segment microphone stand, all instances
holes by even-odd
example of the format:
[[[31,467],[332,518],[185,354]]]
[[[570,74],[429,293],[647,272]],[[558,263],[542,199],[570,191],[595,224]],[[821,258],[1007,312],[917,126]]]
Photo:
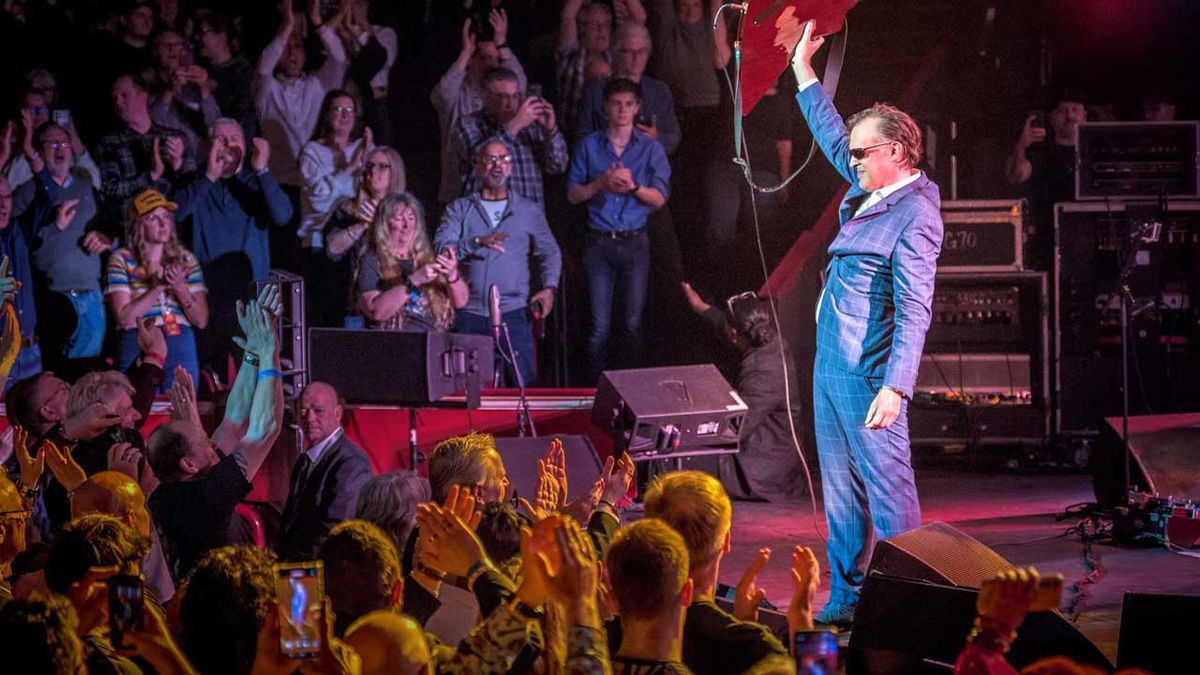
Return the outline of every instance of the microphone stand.
[[[521,371],[517,363],[517,353],[512,345],[509,330],[506,322],[501,321],[501,327],[504,337],[503,345],[497,338],[497,345],[504,361],[511,365],[517,381],[519,397],[517,419],[518,433],[519,437],[536,437],[537,433],[530,409],[526,393],[526,384]],[[509,349],[506,355],[504,347],[505,343]]]

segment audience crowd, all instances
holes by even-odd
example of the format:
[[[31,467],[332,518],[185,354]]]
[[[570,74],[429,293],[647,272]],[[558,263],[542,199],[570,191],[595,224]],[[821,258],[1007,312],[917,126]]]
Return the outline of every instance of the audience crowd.
[[[587,289],[586,377],[640,359],[655,223],[688,231],[702,260],[726,263],[745,199],[737,173],[719,165],[733,150],[711,141],[712,126],[731,108],[719,74],[730,62],[729,28],[709,30],[719,0],[569,0],[545,2],[428,0],[386,10],[365,0],[313,0],[250,8],[231,2],[32,0],[0,6],[0,49],[15,110],[0,133],[0,364],[9,429],[0,441],[0,648],[7,671],[26,673],[794,673],[791,634],[814,630],[812,606],[821,578],[815,553],[797,545],[789,558],[794,586],[784,635],[757,622],[763,594],[754,577],[771,554],[761,550],[736,587],[731,611],[717,602],[722,561],[733,545],[731,500],[718,479],[681,470],[657,477],[644,491],[645,518],[626,523],[621,512],[635,490],[632,460],[609,458],[591,486],[570,479],[562,443],[552,442],[536,465],[536,493],[516,496],[491,436],[475,433],[443,440],[428,462],[428,480],[408,471],[374,475],[368,455],[345,433],[339,392],[318,381],[297,392],[292,415],[302,440],[280,517],[264,521],[243,503],[287,425],[279,332],[282,302],[269,270],[285,269],[306,279],[308,325],[490,334],[489,296],[495,288],[506,327],[496,358],[507,384],[535,382],[535,327],[554,310],[565,268],[575,266]],[[430,162],[407,162],[397,144],[396,69],[404,39],[423,40],[417,26],[453,25],[459,51],[429,95],[440,151]],[[980,622],[957,667],[971,673],[1007,673],[1003,654],[1028,607],[1035,572],[1000,579],[980,601]],[[788,175],[792,158],[787,95],[772,89],[745,131],[763,181]],[[1047,136],[1029,121],[1012,156],[1010,178],[1052,181],[1057,145],[1026,153]],[[280,603],[281,563],[320,563],[321,592]],[[133,580],[142,588],[138,622],[118,626],[109,596]],[[196,393],[205,376],[223,403],[219,424],[205,426]],[[1058,147],[1082,113],[1067,96],[1051,117]],[[291,658],[281,646],[298,629],[317,635],[306,657]],[[156,394],[171,400],[171,421],[145,428]],[[413,178],[437,188],[424,203],[408,187]],[[716,273],[710,291],[728,296],[735,281]],[[577,240],[564,239],[570,216],[586,224]],[[529,69],[537,55],[549,55],[550,68]],[[711,310],[686,286],[693,309]]]

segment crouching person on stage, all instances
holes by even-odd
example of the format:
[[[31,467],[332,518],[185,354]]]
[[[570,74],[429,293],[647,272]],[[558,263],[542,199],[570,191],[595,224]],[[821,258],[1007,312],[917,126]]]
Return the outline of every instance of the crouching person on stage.
[[[512,172],[512,151],[506,141],[496,136],[482,144],[475,157],[475,171],[481,185],[480,190],[449,205],[434,239],[436,250],[456,250],[462,274],[470,289],[468,301],[457,313],[455,328],[457,332],[487,335],[492,333],[489,311],[489,289],[495,285],[499,295],[501,316],[504,326],[497,348],[497,372],[503,360],[504,385],[516,387],[518,370],[524,385],[532,384],[536,374],[533,352],[533,333],[530,319],[544,319],[552,309],[562,268],[561,253],[540,206],[509,189],[508,182]],[[540,290],[531,295],[530,257],[538,264]],[[515,352],[516,369],[509,361]]]
[[[877,104],[857,114],[844,123],[817,79],[810,60],[824,39],[812,39],[813,25],[807,25],[792,62],[800,86],[796,98],[812,133],[830,162],[852,186],[839,207],[840,230],[828,250],[831,256],[817,310],[817,343],[814,370],[814,422],[829,530],[828,553],[832,576],[831,600],[816,619],[817,623],[849,624],[870,559],[872,539],[885,539],[920,526],[920,510],[911,461],[907,412],[930,319],[936,267],[943,237],[939,189],[916,167],[922,156],[921,130],[909,115],[889,105]]]

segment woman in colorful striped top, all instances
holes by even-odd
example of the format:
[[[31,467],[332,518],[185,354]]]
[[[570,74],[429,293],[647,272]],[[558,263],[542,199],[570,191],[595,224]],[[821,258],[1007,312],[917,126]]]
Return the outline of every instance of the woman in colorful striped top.
[[[207,292],[200,266],[194,254],[182,247],[177,237],[173,215],[177,205],[152,188],[141,193],[131,201],[128,247],[119,249],[110,256],[106,273],[105,292],[120,332],[116,366],[124,371],[140,353],[137,344],[137,321],[151,320],[165,332],[168,351],[164,365],[166,376],[160,391],[165,391],[173,380],[174,367],[181,364],[198,382],[198,365],[194,329],[203,329],[208,321]]]

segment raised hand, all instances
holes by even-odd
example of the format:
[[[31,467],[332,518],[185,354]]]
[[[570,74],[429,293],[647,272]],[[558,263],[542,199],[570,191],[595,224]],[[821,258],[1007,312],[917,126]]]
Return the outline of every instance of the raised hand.
[[[465,576],[473,564],[487,557],[481,542],[472,530],[458,516],[434,503],[418,504],[417,519],[421,537],[425,538],[421,551],[422,556],[429,566],[437,570],[458,576]]]
[[[452,280],[457,281],[460,276],[458,270],[458,261],[454,246],[446,246],[436,257],[436,264],[440,271],[441,275],[445,276],[448,282]]]
[[[596,625],[599,621],[599,611],[596,598],[599,578],[597,559],[591,541],[573,520],[559,519],[555,529],[555,539],[557,552],[560,562],[556,569],[551,566],[549,557],[541,551],[534,559],[535,566],[544,580],[548,596],[568,612],[568,621],[582,625]]]
[[[19,425],[13,425],[13,451],[19,465],[19,475],[22,487],[31,487],[37,485],[44,470],[46,457],[46,451],[42,451],[32,454],[28,451],[29,432]]]
[[[759,550],[741,577],[735,588],[735,597],[733,614],[738,620],[756,622],[758,618],[759,607],[766,594],[765,589],[757,585],[757,575],[769,559],[771,554],[771,549],[763,547]]]
[[[545,463],[546,469],[553,478],[559,489],[559,498],[557,509],[563,508],[566,504],[569,487],[567,476],[565,451],[561,438],[553,438],[541,460]]]
[[[235,336],[233,340],[238,347],[245,351],[257,355],[264,364],[273,363],[278,346],[278,337],[274,327],[274,322],[271,315],[261,307],[257,299],[251,301],[248,305],[239,300],[235,306],[238,322],[244,333],[244,337]]]
[[[41,451],[46,457],[46,463],[54,476],[69,493],[77,489],[87,478],[86,473],[74,459],[69,449],[65,446],[61,447],[47,439],[43,444]]]
[[[271,315],[273,319],[278,320],[282,313],[282,301],[280,289],[278,284],[266,284],[260,291],[257,299],[260,306],[264,309]]]
[[[165,337],[161,328],[157,327],[153,318],[148,317],[137,320],[137,344],[142,354],[154,354],[165,358],[168,352]]]
[[[635,124],[635,128],[642,133],[650,138],[655,139],[659,139],[659,132],[657,124],[657,116],[652,116],[649,124]]]
[[[629,492],[636,475],[636,466],[628,453],[623,453],[619,460],[615,460],[610,456],[606,461],[601,477],[604,482],[604,488],[600,499],[614,505],[619,504]]]
[[[157,135],[152,139],[151,160],[152,163],[150,173],[150,177],[152,181],[159,181],[165,172],[165,165],[162,156],[160,139]]]
[[[378,201],[367,197],[364,197],[359,200],[357,214],[356,214],[359,221],[368,225],[373,221],[378,205]]]
[[[97,401],[87,406],[82,410],[65,420],[63,433],[67,438],[75,440],[87,440],[96,437],[111,427],[120,423],[120,415],[104,403]]]
[[[206,176],[210,181],[215,182],[222,177],[226,168],[226,144],[223,139],[217,138],[210,141],[206,162]]]
[[[106,466],[109,471],[116,471],[124,474],[136,481],[139,479],[139,469],[142,457],[141,452],[129,443],[116,443],[111,446],[107,453],[107,462]]]
[[[255,137],[251,139],[251,169],[255,172],[260,172],[267,168],[270,156],[270,146],[267,140],[261,137]]]
[[[559,504],[559,487],[554,477],[550,472],[544,459],[538,459],[538,478],[535,491],[535,499],[532,504],[523,497],[518,497],[521,505],[535,522],[542,520],[557,512]]]
[[[507,12],[503,9],[493,9],[489,15],[488,20],[493,29],[494,37],[494,43],[498,46],[507,44],[508,21]]]
[[[797,545],[791,553],[791,574],[793,589],[787,615],[790,633],[813,630],[812,608],[820,583],[820,566],[812,549]]]
[[[174,371],[174,380],[167,393],[172,407],[172,418],[178,420],[191,423],[198,427],[202,427],[202,423],[198,409],[194,383],[189,372],[182,365],[177,365]]]
[[[1038,118],[1037,114],[1030,114],[1025,121],[1020,138],[1018,142],[1018,146],[1025,149],[1034,144],[1042,142],[1047,138],[1047,130],[1036,123]]]
[[[797,79],[797,83],[805,82],[816,77],[816,73],[812,66],[812,58],[824,43],[824,36],[819,36],[814,38],[815,22],[811,20],[805,23],[800,40],[793,55],[791,63]]]
[[[519,106],[514,116],[506,125],[510,134],[514,136],[521,131],[537,120],[542,113],[542,107],[543,103],[540,98],[534,97],[527,97]]]
[[[1039,575],[1034,567],[1010,570],[1000,573],[982,584],[977,600],[977,612],[980,617],[995,623],[1005,632],[1013,632],[1020,626],[1037,594]]]
[[[177,172],[181,170],[183,162],[185,147],[183,140],[177,136],[168,136],[165,141],[166,149],[170,165],[173,171]]]

